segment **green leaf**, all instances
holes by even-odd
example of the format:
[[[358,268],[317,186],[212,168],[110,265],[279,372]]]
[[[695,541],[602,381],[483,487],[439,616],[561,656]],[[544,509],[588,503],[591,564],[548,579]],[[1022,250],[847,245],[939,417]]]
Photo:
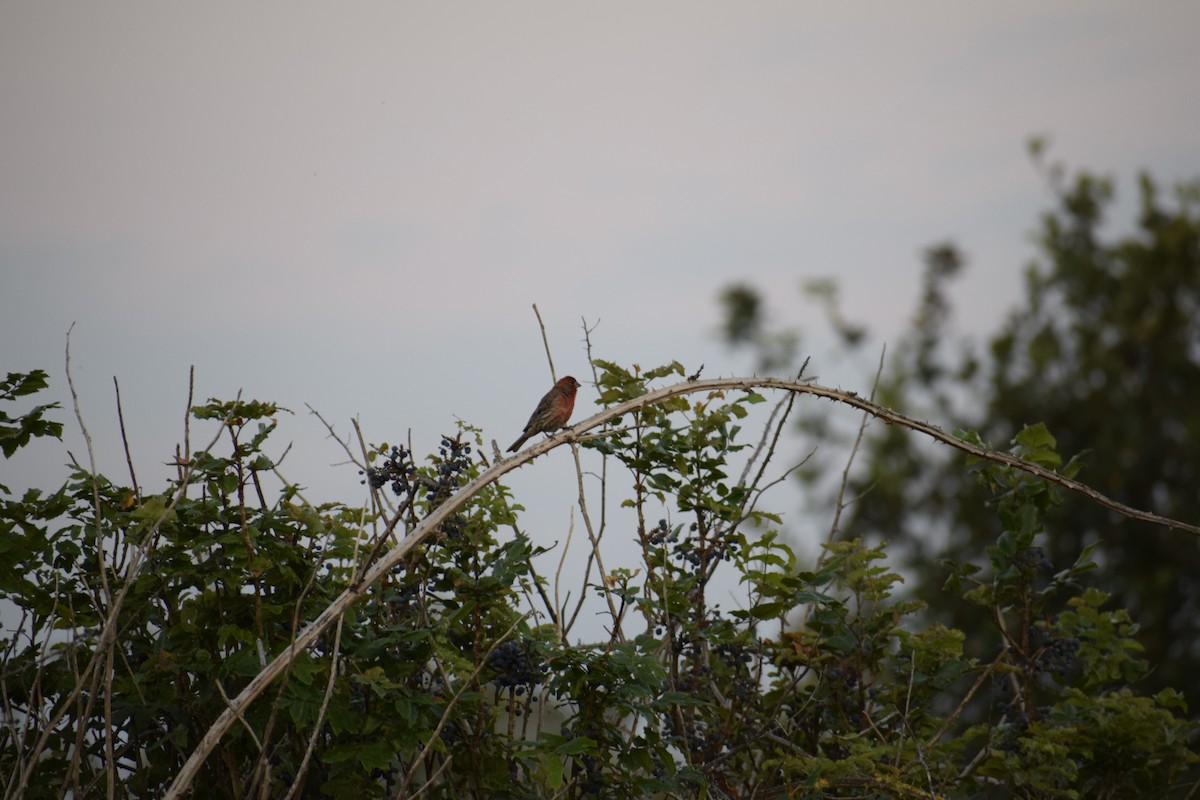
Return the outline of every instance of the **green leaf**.
[[[1056,451],[1057,442],[1043,422],[1024,427],[1014,440],[1017,454],[1029,461],[1051,468],[1057,468],[1063,461]]]
[[[551,753],[542,755],[540,761],[547,787],[553,791],[556,791],[562,787],[565,768],[565,760],[557,754]]]
[[[597,742],[589,737],[575,737],[560,745],[554,748],[554,752],[560,755],[568,756],[572,756],[586,753],[593,754],[597,752]]]
[[[777,619],[787,614],[792,609],[792,604],[785,602],[771,602],[755,605],[749,609],[750,616],[760,620]]]

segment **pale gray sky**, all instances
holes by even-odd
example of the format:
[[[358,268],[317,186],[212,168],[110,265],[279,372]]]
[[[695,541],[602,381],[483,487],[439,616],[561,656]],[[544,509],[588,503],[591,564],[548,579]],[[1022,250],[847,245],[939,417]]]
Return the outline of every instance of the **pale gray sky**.
[[[398,440],[410,426],[420,448],[464,417],[507,446],[550,381],[530,303],[543,309],[561,373],[588,378],[578,321],[601,320],[593,342],[599,356],[650,365],[675,358],[718,375],[747,367],[716,344],[717,292],[743,278],[768,290],[777,320],[816,314],[799,296],[801,278],[833,275],[841,282],[847,312],[886,336],[900,329],[916,295],[922,247],[950,237],[967,250],[972,268],[955,293],[962,330],[985,333],[1016,299],[1036,215],[1050,200],[1023,149],[1030,134],[1048,134],[1066,162],[1116,175],[1127,193],[1140,167],[1168,182],[1200,174],[1200,4],[1180,2],[846,3],[766,2],[575,3],[13,2],[0,5],[0,369],[50,369],[57,399],[64,399],[62,344],[72,321],[76,377],[105,471],[121,476],[110,380],[120,377],[134,453],[149,489],[180,434],[188,366],[197,365],[198,395],[272,399],[301,413],[284,421],[280,440],[298,443],[286,471],[322,496],[354,500],[358,476],[326,466],[341,458],[303,408],[310,402],[342,428],[357,413],[372,440]],[[51,444],[18,463],[23,477],[63,463],[65,448]],[[837,384],[858,380],[844,365],[817,363],[815,371]],[[19,484],[16,462],[0,463],[0,482]],[[585,387],[576,417],[587,416],[594,393]],[[571,503],[570,490],[553,501],[561,519]],[[546,469],[515,479],[539,485]]]

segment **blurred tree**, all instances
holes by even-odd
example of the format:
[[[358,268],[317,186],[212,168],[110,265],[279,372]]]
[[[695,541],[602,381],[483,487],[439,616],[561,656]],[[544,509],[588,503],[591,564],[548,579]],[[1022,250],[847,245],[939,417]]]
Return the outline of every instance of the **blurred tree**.
[[[987,443],[1003,446],[1027,425],[1044,422],[1065,454],[1082,454],[1084,481],[1120,502],[1185,521],[1200,521],[1200,182],[1179,186],[1169,202],[1148,175],[1140,177],[1137,225],[1114,237],[1104,222],[1115,195],[1112,181],[1083,172],[1069,178],[1060,166],[1042,161],[1042,144],[1035,140],[1030,149],[1056,195],[1055,207],[1043,215],[1035,238],[1040,256],[1027,270],[1024,301],[988,340],[982,356],[966,343],[954,345],[946,283],[962,270],[964,259],[952,243],[928,249],[923,288],[911,328],[896,348],[876,396],[884,404],[978,432]],[[916,592],[933,603],[935,612],[969,631],[972,610],[937,591],[948,574],[940,560],[976,557],[997,535],[988,492],[963,471],[955,454],[933,457],[904,430],[877,427],[865,444],[847,498],[863,496],[840,526],[847,536],[892,539],[905,547]],[[1173,686],[1185,692],[1193,710],[1200,706],[1200,685],[1193,678],[1200,666],[1200,543],[1190,536],[1119,518],[1081,499],[1069,498],[1046,519],[1045,556],[1056,569],[1070,565],[1085,546],[1096,542],[1097,581],[1142,626],[1138,638],[1156,669],[1148,678],[1150,688]],[[848,349],[868,343],[840,337]],[[815,467],[807,475],[830,474]],[[741,307],[755,307],[743,297]]]

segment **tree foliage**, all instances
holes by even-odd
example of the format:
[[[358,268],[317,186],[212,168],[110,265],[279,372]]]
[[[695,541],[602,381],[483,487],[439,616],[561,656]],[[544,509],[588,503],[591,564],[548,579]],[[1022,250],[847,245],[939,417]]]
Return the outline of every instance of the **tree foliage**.
[[[804,797],[1125,797],[1188,791],[1174,782],[1193,761],[1181,695],[1170,689],[1145,694],[1137,682],[1147,669],[1131,615],[1081,580],[1094,565],[1085,550],[1066,568],[1048,569],[1039,546],[1059,497],[1053,488],[1010,467],[979,461],[969,474],[993,494],[994,542],[950,567],[951,580],[922,599],[902,598],[884,545],[835,541],[817,561],[804,564],[784,541],[767,492],[789,469],[769,442],[786,419],[786,399],[761,437],[742,429],[766,398],[753,392],[713,392],[639,406],[600,436],[573,445],[582,485],[579,511],[594,545],[584,590],[603,612],[607,636],[583,640],[574,630],[583,600],[558,600],[558,586],[535,570],[545,542],[565,539],[565,531],[523,531],[521,506],[502,483],[486,484],[293,663],[218,741],[191,790],[204,797]],[[178,479],[154,493],[75,468],[57,491],[4,492],[0,512],[5,613],[0,774],[7,797],[162,796],[226,704],[389,547],[489,465],[480,432],[465,424],[424,457],[401,445],[373,445],[362,465],[373,503],[309,505],[298,487],[272,479],[275,403],[213,400],[191,410],[194,418],[219,425],[213,446],[180,455]],[[595,385],[605,406],[644,396],[652,382],[685,374],[678,362],[645,371],[596,360]],[[922,620],[922,608],[940,595],[976,608],[993,636]],[[1053,436],[1037,425],[1018,434],[1011,451],[1038,464],[1061,466]],[[635,547],[634,566],[602,567],[605,534]],[[608,497],[621,497],[631,527],[609,529]],[[716,588],[723,577],[740,587],[736,604]]]
[[[911,327],[892,353],[875,395],[883,404],[978,431],[983,442],[1008,442],[1027,425],[1044,422],[1063,452],[1079,457],[1081,479],[1113,499],[1183,521],[1200,521],[1200,462],[1195,445],[1200,439],[1200,183],[1184,184],[1168,194],[1146,174],[1139,178],[1135,220],[1109,220],[1116,197],[1113,181],[1084,172],[1073,174],[1044,159],[1043,144],[1035,141],[1030,148],[1056,200],[1036,228],[1037,259],[1026,272],[1024,298],[980,348],[954,334],[948,283],[964,269],[966,257],[951,243],[926,250],[924,281]],[[1136,638],[1155,667],[1143,681],[1148,690],[1174,688],[1184,693],[1193,708],[1200,704],[1200,569],[1200,548],[1194,538],[1120,518],[1074,496],[1047,515],[1048,534],[1037,543],[1056,570],[1087,548],[1100,566],[1092,581],[1126,609],[1139,628]],[[858,497],[842,528],[848,535],[900,543],[919,596],[928,598],[939,619],[966,629],[978,623],[975,611],[933,592],[949,574],[941,559],[969,559],[996,537],[993,488],[973,482],[957,458],[928,454],[900,429],[874,429],[866,439],[846,497]],[[824,419],[809,423],[808,432],[837,441]],[[842,335],[842,343],[849,351],[870,341]],[[773,349],[751,342],[763,361],[773,358]],[[758,331],[756,320],[742,320],[742,327]],[[846,325],[834,316],[831,326],[840,333]],[[819,465],[806,474],[819,479]]]

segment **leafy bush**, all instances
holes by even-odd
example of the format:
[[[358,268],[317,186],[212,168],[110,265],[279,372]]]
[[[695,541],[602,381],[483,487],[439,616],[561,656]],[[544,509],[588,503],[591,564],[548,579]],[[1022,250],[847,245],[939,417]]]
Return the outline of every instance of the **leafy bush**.
[[[0,763],[7,797],[160,796],[181,788],[206,797],[1121,797],[1165,795],[1195,759],[1179,693],[1138,694],[1136,682],[1146,672],[1129,616],[1083,582],[1091,565],[1085,551],[1071,568],[1052,573],[1041,554],[1044,512],[1058,501],[1055,489],[1013,467],[980,460],[970,470],[994,492],[997,536],[979,562],[952,563],[946,592],[981,611],[1002,644],[981,651],[977,633],[917,621],[923,602],[899,597],[885,547],[834,540],[815,564],[801,563],[779,534],[780,518],[763,507],[776,455],[772,442],[792,405],[784,399],[756,448],[746,445],[741,424],[765,397],[755,392],[714,390],[638,405],[652,382],[685,372],[677,363],[643,372],[596,360],[596,384],[606,407],[636,401],[600,435],[565,439],[601,466],[602,491],[581,494],[580,514],[593,546],[586,590],[606,613],[607,639],[583,642],[571,634],[581,606],[552,600],[534,559],[546,552],[519,529],[521,505],[495,480],[480,432],[464,424],[427,457],[384,443],[367,449],[371,505],[308,505],[294,485],[275,490],[267,447],[278,408],[271,403],[209,401],[191,413],[221,425],[212,447],[180,454],[178,479],[154,495],[75,468],[62,489],[2,497],[3,735]],[[232,701],[346,592],[363,594],[247,706]],[[610,531],[640,550],[639,567],[602,568],[607,493],[624,497],[636,528]],[[34,437],[60,433],[43,406],[4,422],[6,457]],[[1018,435],[1011,453],[1034,464],[1061,465],[1050,433],[1036,426]],[[236,723],[217,738],[196,779],[172,787],[223,711],[238,707]],[[9,376],[3,399],[14,400],[46,385],[43,372]],[[739,608],[721,609],[718,575],[745,588]],[[369,587],[366,576],[402,545],[409,548]],[[453,509],[424,539],[421,525],[439,510]]]

